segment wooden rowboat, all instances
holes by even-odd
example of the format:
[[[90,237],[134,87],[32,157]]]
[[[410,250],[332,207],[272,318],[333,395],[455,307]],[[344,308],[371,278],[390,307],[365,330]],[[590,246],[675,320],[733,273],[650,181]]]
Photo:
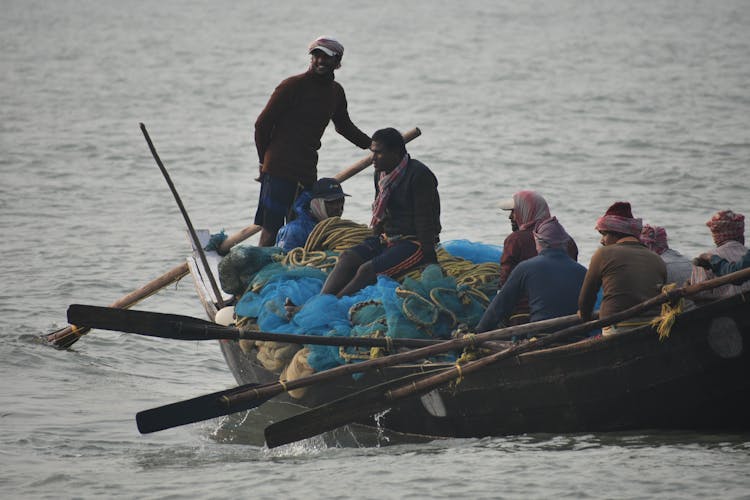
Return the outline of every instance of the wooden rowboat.
[[[750,430],[750,291],[697,307],[678,316],[668,337],[663,341],[651,326],[605,337],[597,337],[567,345],[535,350],[489,366],[467,376],[457,384],[446,385],[421,396],[400,400],[376,421],[369,415],[358,419],[359,424],[420,436],[477,437],[539,432],[555,433],[649,429],[743,431]],[[289,405],[293,413],[328,403],[369,387],[449,365],[433,364],[398,365],[364,373],[358,380],[344,377],[311,386],[299,400],[283,393],[273,400]],[[266,383],[278,380],[280,374],[266,370],[253,354],[244,352],[236,341],[221,340],[220,347],[228,365],[239,384]],[[195,256],[187,262],[208,317],[213,319],[217,311],[215,298]],[[209,252],[209,259],[215,266],[220,258]]]

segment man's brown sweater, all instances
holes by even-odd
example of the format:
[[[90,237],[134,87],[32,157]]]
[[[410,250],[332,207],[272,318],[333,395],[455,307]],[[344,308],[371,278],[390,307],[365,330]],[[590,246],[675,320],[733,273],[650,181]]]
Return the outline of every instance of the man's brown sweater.
[[[319,75],[310,70],[305,73],[288,78],[280,83],[273,93],[266,106],[257,119],[255,125],[255,141],[260,163],[263,165],[263,172],[309,186],[317,179],[317,151],[321,145],[320,139],[330,120],[334,122],[337,132],[354,144],[363,149],[369,148],[371,141],[369,137],[353,124],[348,114],[346,97],[342,86],[333,79],[333,75]]]

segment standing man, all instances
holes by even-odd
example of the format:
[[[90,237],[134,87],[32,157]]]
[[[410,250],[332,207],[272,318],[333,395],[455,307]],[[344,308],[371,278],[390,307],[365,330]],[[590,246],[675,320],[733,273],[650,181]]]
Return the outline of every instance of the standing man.
[[[440,202],[437,187],[438,181],[428,167],[408,155],[402,135],[392,127],[376,131],[373,135],[371,148],[375,173],[375,198],[371,223],[374,235],[363,242],[343,252],[321,290],[321,294],[334,294],[340,297],[353,294],[368,285],[375,283],[377,275],[399,277],[417,266],[437,262],[435,245],[439,242],[440,224]]]
[[[667,279],[666,265],[661,257],[644,246],[639,239],[642,229],[642,219],[633,217],[629,202],[615,202],[597,222],[595,228],[601,235],[601,246],[593,255],[581,289],[578,301],[579,308],[578,315],[585,321],[590,321],[599,288],[603,289],[603,297],[600,308],[600,318],[605,318],[634,306],[659,294]],[[653,315],[647,312],[643,315],[612,326],[603,328],[602,333],[606,335],[648,324]]]
[[[260,163],[261,183],[260,197],[254,223],[262,227],[259,246],[273,246],[278,230],[282,227],[296,197],[302,189],[310,188],[317,178],[318,149],[322,146],[320,140],[329,121],[333,121],[337,132],[362,149],[369,148],[371,139],[351,122],[347,109],[347,102],[343,87],[334,80],[334,70],[340,67],[344,49],[338,41],[329,37],[320,37],[311,43],[308,50],[311,57],[310,67],[305,73],[288,78],[279,84],[255,123],[255,142]]]

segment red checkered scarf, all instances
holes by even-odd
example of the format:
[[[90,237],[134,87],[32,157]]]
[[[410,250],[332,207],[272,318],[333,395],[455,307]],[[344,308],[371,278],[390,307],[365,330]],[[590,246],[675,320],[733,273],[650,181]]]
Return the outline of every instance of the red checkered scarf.
[[[744,245],[744,215],[736,213],[730,210],[724,210],[716,213],[706,224],[709,228],[712,234],[715,245],[719,246],[730,240],[736,240]]]
[[[662,254],[668,249],[667,236],[666,230],[662,227],[656,226],[651,226],[647,224],[644,225],[640,236],[640,240],[647,248],[660,255]]]
[[[401,179],[410,159],[407,153],[401,161],[391,172],[387,174],[381,170],[379,175],[378,186],[378,193],[376,198],[373,203],[372,208],[373,213],[370,225],[370,227],[376,227],[384,218],[388,200],[393,190]]]

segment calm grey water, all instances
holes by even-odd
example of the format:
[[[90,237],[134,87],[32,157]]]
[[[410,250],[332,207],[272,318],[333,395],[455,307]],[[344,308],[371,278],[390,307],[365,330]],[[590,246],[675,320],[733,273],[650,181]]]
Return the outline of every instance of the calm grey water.
[[[356,448],[327,447],[317,440],[269,451],[257,444],[263,428],[257,415],[240,416],[139,436],[133,419],[136,411],[233,386],[234,382],[215,343],[178,343],[97,330],[63,353],[35,342],[37,335],[66,325],[64,312],[70,303],[107,304],[179,264],[188,250],[181,217],[140,133],[138,123],[145,122],[196,226],[233,232],[250,223],[258,192],[252,125],[274,86],[283,78],[307,68],[306,44],[318,34],[336,34],[347,48],[338,78],[346,88],[353,120],[367,132],[386,126],[423,129],[409,151],[434,169],[440,179],[445,240],[463,238],[499,244],[511,229],[495,202],[522,188],[538,189],[580,246],[584,264],[599,243],[592,225],[613,200],[630,200],[636,215],[668,229],[672,246],[691,257],[712,244],[705,222],[717,209],[731,208],[750,216],[747,176],[750,150],[750,3],[745,1],[538,1],[284,2],[68,1],[1,0],[0,23],[0,228],[3,232],[0,304],[0,495],[5,498],[182,497],[231,498],[519,498],[568,497],[617,498],[750,497],[750,435],[664,434],[540,435]],[[140,304],[141,309],[203,316],[188,278]],[[323,138],[319,175],[331,176],[363,156],[330,128]],[[369,175],[347,181],[347,217],[366,222],[373,191]]]

